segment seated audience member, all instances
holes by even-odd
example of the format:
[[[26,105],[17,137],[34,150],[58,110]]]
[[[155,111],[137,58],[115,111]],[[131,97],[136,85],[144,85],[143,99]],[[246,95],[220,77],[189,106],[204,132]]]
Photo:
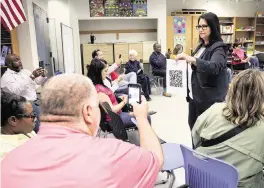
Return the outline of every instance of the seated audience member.
[[[166,59],[170,59],[170,57],[172,53],[170,47],[165,55]]]
[[[143,71],[140,65],[140,62],[136,59],[137,55],[137,52],[134,50],[130,50],[129,53],[129,61],[126,63],[125,68],[125,74],[127,74],[133,72],[137,74],[137,82],[142,85],[141,86],[144,93],[144,95],[147,101],[151,101],[150,94],[151,94],[151,90],[149,76],[143,73]]]
[[[259,68],[260,66],[259,65],[259,61],[257,57],[256,56],[252,56],[250,57],[249,58],[249,63],[251,64],[251,68]]]
[[[161,45],[157,43],[156,42],[153,46],[154,51],[151,55],[149,59],[149,61],[152,67],[152,74],[155,76],[159,76],[163,77],[163,90],[164,88],[163,96],[167,97],[171,97],[171,94],[167,93],[166,90],[166,58],[161,52]]]
[[[110,66],[109,66],[107,74],[108,78],[112,79],[111,80],[111,81],[115,81],[116,79],[121,78],[118,76],[122,76],[122,79],[119,83],[118,81],[118,86],[119,86],[116,90],[116,92],[121,92],[119,91],[127,90],[129,82],[130,83],[134,84],[137,83],[137,76],[136,74],[132,72],[127,74],[121,75],[120,75],[116,72],[115,72],[120,66],[122,62],[122,59],[119,59],[119,61],[115,63]],[[103,53],[98,49],[99,50],[95,50],[92,54],[92,58],[94,59],[98,59],[102,61],[107,64],[107,63],[104,59]]]
[[[232,64],[234,69],[237,70],[244,70],[249,68],[248,58],[246,52],[241,48],[241,44],[237,43],[236,42],[233,46],[232,59]]]
[[[9,153],[3,160],[1,165],[2,175],[2,188],[13,188],[17,187],[30,188],[51,188],[55,187],[68,188],[96,187],[100,188],[117,187],[127,188],[138,187],[153,187],[160,169],[162,169],[164,160],[161,146],[156,135],[150,126],[147,119],[148,106],[146,100],[141,104],[135,104],[133,107],[135,116],[139,125],[140,147],[131,144],[114,138],[99,138],[95,137],[98,131],[100,119],[100,114],[98,96],[94,87],[90,79],[81,75],[73,74],[62,74],[48,80],[43,89],[41,95],[41,125],[40,130],[37,136],[15,150]]]
[[[127,112],[122,112],[122,110],[125,106],[127,103],[127,95],[125,95],[121,96],[122,102],[118,103],[118,102],[115,95],[112,91],[112,90],[105,86],[103,82],[104,79],[106,78],[107,74],[108,65],[102,62],[98,59],[93,59],[89,67],[88,76],[92,81],[95,86],[96,90],[98,93],[100,102],[108,102],[114,112],[119,114],[123,122],[126,127],[134,127],[135,125],[131,120],[132,116]],[[110,117],[107,117],[107,121],[110,121]],[[150,118],[149,116],[149,120],[150,122]]]
[[[0,155],[1,159],[8,153],[17,147],[24,143],[32,137],[36,135],[33,129],[35,125],[36,116],[33,110],[32,104],[25,99],[24,97],[9,93],[5,92],[1,90],[1,144]]]
[[[181,44],[177,44],[173,50],[173,54],[171,54],[170,59],[175,59],[177,55],[183,52],[183,46]]]
[[[236,167],[239,174],[239,187],[244,188],[264,188],[264,176],[263,172],[264,160],[264,93],[264,73],[254,69],[248,69],[240,73],[232,79],[232,83],[228,92],[225,103],[217,103],[212,106],[199,117],[196,122],[192,132],[194,146],[200,152],[224,161]],[[215,139],[236,127],[236,126],[240,126],[244,131],[227,140],[215,145],[208,146],[203,144],[206,140]]]
[[[28,101],[32,102],[33,107],[35,112],[37,116],[37,118],[35,130],[37,133],[39,126],[39,112],[38,108],[35,104],[37,101],[36,86],[41,84],[47,79],[45,70],[41,68],[38,68],[31,72],[29,70],[23,69],[23,66],[21,60],[19,56],[15,54],[10,54],[6,57],[5,64],[6,64],[8,68],[6,72],[4,74],[1,79],[1,87],[4,91],[16,94],[25,97]]]
[[[123,80],[123,76],[121,75],[119,75],[118,78],[113,81],[109,78],[107,76],[103,81],[104,85],[108,87],[110,89],[115,93],[119,88],[119,83]]]

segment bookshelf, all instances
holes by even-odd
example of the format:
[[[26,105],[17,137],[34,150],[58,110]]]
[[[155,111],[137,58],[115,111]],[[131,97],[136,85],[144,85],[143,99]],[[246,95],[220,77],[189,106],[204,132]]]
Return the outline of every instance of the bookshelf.
[[[235,41],[233,42],[237,42],[242,43],[242,45],[245,49],[246,50],[250,49],[254,50],[255,46],[254,47],[255,39],[255,32],[256,28],[255,21],[255,17],[235,17]]]
[[[19,50],[17,36],[17,31],[18,30],[14,29],[10,32],[6,31],[4,27],[1,26],[1,53],[2,55],[3,47],[6,49],[7,53],[13,53],[19,55]],[[4,59],[2,63],[2,60],[1,61],[0,67],[1,71],[1,77],[7,68],[3,63],[4,62]]]
[[[264,16],[262,17],[258,17],[257,15],[255,19],[256,25],[255,40],[255,48],[256,50],[264,52]]]
[[[232,52],[231,54],[232,44],[233,44],[235,39],[234,36],[234,24],[235,18],[233,17],[219,17],[220,26],[221,36],[226,45],[229,47],[229,51],[228,55],[227,66],[231,67],[232,59]]]
[[[234,41],[234,18],[232,17],[221,17],[219,18],[220,24],[221,35],[224,42],[228,45],[232,44]]]

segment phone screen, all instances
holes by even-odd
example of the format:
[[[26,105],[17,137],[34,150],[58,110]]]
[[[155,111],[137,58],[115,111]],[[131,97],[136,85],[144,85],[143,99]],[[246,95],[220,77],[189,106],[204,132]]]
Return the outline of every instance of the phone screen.
[[[131,104],[135,103],[139,103],[141,102],[140,97],[141,97],[140,94],[140,87],[133,86],[129,86],[128,97],[128,103]]]
[[[43,68],[44,70],[44,61],[39,61],[39,68]]]

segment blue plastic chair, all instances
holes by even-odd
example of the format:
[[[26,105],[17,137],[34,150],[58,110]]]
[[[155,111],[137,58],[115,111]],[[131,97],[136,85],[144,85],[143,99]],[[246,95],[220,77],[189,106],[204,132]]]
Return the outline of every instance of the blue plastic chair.
[[[180,145],[183,154],[185,173],[186,184],[191,188],[237,188],[238,182],[238,173],[235,167],[217,159],[206,156],[187,148],[187,147]]]
[[[166,172],[167,174],[167,179],[157,183],[154,185],[164,184],[168,182],[170,180],[169,188],[172,188],[176,178],[174,173],[173,170],[183,167],[183,158],[181,150],[180,145],[175,143],[163,143],[162,146],[164,157],[164,164],[163,168],[161,172]]]

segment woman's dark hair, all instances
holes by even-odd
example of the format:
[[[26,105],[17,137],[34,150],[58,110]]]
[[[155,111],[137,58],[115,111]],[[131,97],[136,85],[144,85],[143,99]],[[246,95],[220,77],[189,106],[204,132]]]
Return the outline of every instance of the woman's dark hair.
[[[233,46],[233,48],[237,48],[239,45],[243,45],[240,43],[234,43]]]
[[[11,93],[5,92],[2,89],[1,92],[1,127],[5,126],[6,123],[9,117],[10,118],[11,116],[15,116],[18,114],[24,114],[24,105],[27,101],[24,97],[16,95]]]
[[[206,13],[200,16],[198,20],[198,25],[201,19],[204,19],[206,21],[208,26],[210,27],[211,31],[209,38],[209,44],[211,44],[218,41],[223,41],[221,37],[220,25],[219,20],[216,14],[215,14],[211,12],[207,13]],[[200,37],[200,42],[204,43],[204,42]]]
[[[94,85],[99,84],[104,85],[102,78],[102,71],[107,65],[100,60],[98,59],[93,59],[91,62],[90,66],[89,67],[87,75],[92,81]]]

